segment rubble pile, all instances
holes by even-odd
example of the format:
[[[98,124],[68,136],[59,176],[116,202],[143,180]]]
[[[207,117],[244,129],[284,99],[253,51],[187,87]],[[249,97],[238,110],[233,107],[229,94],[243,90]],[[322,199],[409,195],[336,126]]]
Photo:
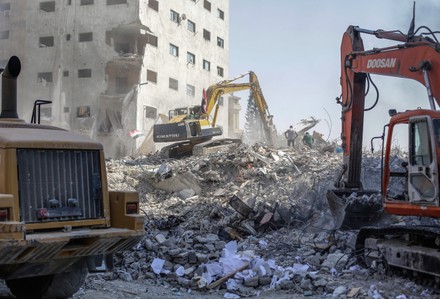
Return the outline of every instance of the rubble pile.
[[[273,150],[258,144],[250,147],[243,144],[236,152],[229,154],[214,154],[204,157],[190,157],[179,160],[170,159],[164,160],[154,156],[131,160],[110,160],[107,165],[110,187],[114,189],[129,189],[139,191],[141,198],[141,209],[145,209],[146,216],[158,216],[179,215],[188,217],[197,212],[207,212],[211,207],[213,213],[224,213],[229,214],[234,211],[228,203],[230,198],[234,194],[253,210],[253,217],[257,218],[267,211],[274,212],[274,222],[304,221],[313,213],[324,210],[326,190],[331,186],[340,163],[340,155],[329,153],[323,154],[316,150],[303,148],[293,151]],[[196,215],[199,222],[207,215]]]
[[[141,210],[146,216],[146,231],[144,239],[132,250],[116,256],[114,273],[108,279],[137,280],[154,280],[158,283],[173,287],[177,290],[208,290],[226,289],[225,298],[238,298],[258,295],[262,292],[282,290],[307,296],[329,296],[333,298],[362,296],[380,298],[380,291],[374,286],[366,286],[361,283],[367,275],[383,275],[375,269],[363,269],[358,266],[354,252],[355,232],[336,230],[326,202],[326,190],[332,187],[341,162],[341,155],[330,151],[300,147],[282,151],[256,144],[252,146],[241,145],[235,152],[227,154],[213,154],[202,157],[190,157],[179,160],[163,160],[155,155],[135,159],[109,160],[107,164],[110,189],[130,189],[138,191],[141,197]],[[412,285],[407,291],[400,289],[398,294],[413,292]]]

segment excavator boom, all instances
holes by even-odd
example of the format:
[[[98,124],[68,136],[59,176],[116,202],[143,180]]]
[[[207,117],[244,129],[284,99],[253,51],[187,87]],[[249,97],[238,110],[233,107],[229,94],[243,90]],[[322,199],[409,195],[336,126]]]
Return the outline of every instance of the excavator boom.
[[[218,102],[218,100],[223,94],[227,94],[244,90],[250,90],[251,96],[257,107],[265,134],[265,141],[271,146],[275,146],[277,133],[272,120],[272,116],[269,112],[269,108],[263,94],[257,77],[254,72],[250,71],[232,79],[223,81],[209,87],[207,91],[207,98],[209,99],[207,105],[206,114],[210,115],[212,111]],[[245,83],[233,83],[248,75],[249,77],[249,81]],[[216,120],[217,110],[214,115],[214,119]],[[215,122],[213,122],[213,126],[215,126]]]

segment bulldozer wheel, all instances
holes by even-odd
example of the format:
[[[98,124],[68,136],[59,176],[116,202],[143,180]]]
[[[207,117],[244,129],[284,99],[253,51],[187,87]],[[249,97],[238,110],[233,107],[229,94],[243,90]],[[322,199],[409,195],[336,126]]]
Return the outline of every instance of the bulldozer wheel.
[[[19,279],[7,280],[6,283],[12,293],[18,298],[40,298],[44,299],[63,298],[67,298],[73,296],[83,284],[88,272],[86,262],[84,259],[74,264],[70,268],[63,272],[54,274],[53,275],[33,277],[23,278]]]

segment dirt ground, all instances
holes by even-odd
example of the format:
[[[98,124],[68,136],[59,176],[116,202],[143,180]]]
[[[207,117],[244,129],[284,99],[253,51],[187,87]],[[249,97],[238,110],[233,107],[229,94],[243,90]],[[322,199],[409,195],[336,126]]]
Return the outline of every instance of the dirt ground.
[[[205,291],[186,290],[178,287],[172,287],[161,282],[152,280],[134,281],[129,282],[120,280],[115,280],[111,281],[103,279],[102,274],[89,274],[85,284],[72,299],[151,299],[159,298],[184,299],[206,299],[233,298],[224,296],[228,293],[226,289]],[[372,279],[350,278],[338,278],[338,283],[349,288],[359,288],[359,292],[353,298],[364,298],[385,299],[390,298],[407,299],[430,298],[440,298],[440,294],[437,294],[428,288],[417,285],[413,282],[404,278],[396,277],[379,276]],[[332,297],[332,294],[306,296],[302,294],[295,293],[295,290],[262,290],[256,295],[246,297],[251,298],[272,299],[270,298],[289,299],[312,298],[347,298],[347,296]],[[9,291],[3,281],[0,285],[0,299],[10,299],[15,298]],[[245,298],[244,295],[239,298]]]
[[[377,275],[371,278],[366,278],[352,275],[335,278],[335,284],[346,286],[348,290],[359,289],[356,295],[352,297],[348,297],[345,295],[334,297],[330,294],[320,295],[315,294],[307,296],[296,292],[295,289],[285,290],[268,290],[260,289],[255,295],[243,296],[238,298],[254,298],[269,299],[273,298],[286,299],[315,298],[326,298],[337,299],[341,298],[374,299],[386,299],[390,298],[401,299],[436,298],[440,298],[440,293],[430,288],[415,284],[413,281],[399,277],[383,275]],[[224,296],[230,292],[224,289],[205,291],[189,290],[179,287],[173,287],[165,282],[150,280],[138,280],[129,282],[120,280],[105,280],[103,274],[98,273],[94,274],[89,274],[84,285],[73,297],[73,299],[151,299],[159,298],[184,299],[206,299],[233,298]],[[4,282],[0,282],[0,299],[11,299],[15,298],[9,291]]]
[[[120,280],[109,281],[99,278],[94,274],[90,274],[87,279],[86,284],[72,297],[75,299],[124,299],[128,298],[137,299],[169,298],[190,299],[209,299],[224,298],[225,290],[212,291],[208,292],[190,291],[179,288],[175,288],[152,281],[136,281],[128,282]],[[279,291],[277,292],[266,292],[258,297],[263,299],[276,298],[285,299],[290,298],[294,299],[299,298],[306,298],[300,295],[290,294],[286,291]],[[6,285],[1,280],[0,285],[0,299],[11,299],[15,298],[9,291]]]
[[[76,299],[118,299],[133,298],[146,299],[163,298],[196,299],[207,299],[228,298],[224,295],[229,292],[225,289],[202,292],[204,291],[187,290],[177,287],[171,287],[158,281],[148,280],[127,282],[119,280],[109,281],[104,280],[95,274],[92,274],[88,276],[85,286],[73,297]],[[440,294],[436,294],[432,289],[418,285],[411,281],[400,277],[395,277],[379,276],[368,279],[348,276],[337,278],[338,285],[344,285],[349,289],[354,289],[359,288],[358,294],[350,298],[367,298],[378,299],[385,298],[407,299],[430,298],[440,298]],[[321,295],[316,294],[307,296],[302,294],[296,293],[294,289],[288,290],[261,290],[257,295],[245,296],[240,297],[268,299],[274,298],[285,299],[316,298],[330,298],[334,299],[347,298],[346,295],[335,297],[331,294]]]
[[[116,280],[110,281],[102,279],[101,274],[89,274],[84,285],[73,297],[73,299],[152,299],[159,298],[166,299],[170,298],[189,299],[210,299],[225,298],[224,294],[228,291],[224,290],[216,290],[205,292],[190,290],[192,291],[185,290],[181,288],[174,288],[164,284],[150,280],[126,282],[128,281]],[[265,292],[257,298],[267,299],[272,298],[288,299],[306,298],[301,295],[289,294],[288,291],[280,291],[276,292]],[[3,281],[0,281],[0,299],[11,299],[15,298],[11,293]]]
[[[141,299],[154,298],[204,299],[209,299],[226,298],[224,293],[228,293],[226,289],[207,291],[186,290],[182,288],[174,288],[160,282],[149,280],[128,282],[120,280],[108,281],[101,278],[94,273],[88,276],[85,286],[72,298],[79,299],[114,299],[137,298]],[[424,298],[440,298],[440,294],[436,294],[428,288],[420,286],[409,280],[398,277],[389,277],[384,276],[371,279],[367,279],[363,280],[358,278],[354,280],[341,278],[338,282],[342,285],[351,286],[355,286],[360,289],[357,295],[351,298],[372,298],[376,299],[385,298],[413,299]],[[332,294],[307,296],[297,293],[293,290],[280,290],[274,291],[262,290],[257,296],[248,296],[248,298],[254,298],[269,299],[273,298],[286,299],[315,298],[333,298]],[[0,299],[12,298],[2,290]],[[336,298],[348,298],[345,296]]]
[[[168,298],[191,299],[210,299],[225,298],[224,296],[227,291],[225,290],[215,290],[207,292],[196,291],[194,290],[189,291],[181,288],[175,288],[150,280],[127,282],[119,280],[111,281],[106,281],[101,279],[97,279],[91,275],[86,283],[86,288],[79,291],[74,297],[76,299],[90,299],[88,298],[109,299],[137,298],[141,299],[154,298]],[[305,296],[290,294],[286,291],[282,292],[269,292],[262,294],[257,298],[264,298],[262,299],[277,298],[283,299],[292,298],[305,298]]]

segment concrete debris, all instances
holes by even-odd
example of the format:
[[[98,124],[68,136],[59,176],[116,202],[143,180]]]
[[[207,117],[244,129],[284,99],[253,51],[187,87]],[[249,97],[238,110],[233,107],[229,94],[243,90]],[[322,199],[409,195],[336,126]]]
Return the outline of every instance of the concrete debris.
[[[201,157],[188,157],[181,160],[170,159],[165,161],[155,155],[119,160],[108,160],[107,165],[110,188],[115,189],[130,189],[138,191],[141,197],[141,210],[146,214],[145,237],[133,250],[118,254],[115,258],[115,268],[112,279],[155,280],[180,290],[202,290],[209,292],[224,288],[224,298],[235,298],[257,296],[265,291],[284,291],[314,298],[392,298],[402,294],[402,290],[395,289],[393,295],[381,293],[380,286],[367,286],[364,281],[367,276],[384,275],[372,269],[364,269],[358,265],[354,251],[355,231],[344,231],[334,230],[334,224],[326,200],[326,191],[332,187],[341,162],[341,154],[333,150],[321,150],[328,145],[311,149],[299,144],[295,149],[276,150],[257,144],[250,146],[241,144],[234,153],[213,154]],[[369,164],[365,177],[375,180],[380,176],[380,159],[372,157],[365,159]],[[411,296],[419,290],[407,288],[404,293]]]

